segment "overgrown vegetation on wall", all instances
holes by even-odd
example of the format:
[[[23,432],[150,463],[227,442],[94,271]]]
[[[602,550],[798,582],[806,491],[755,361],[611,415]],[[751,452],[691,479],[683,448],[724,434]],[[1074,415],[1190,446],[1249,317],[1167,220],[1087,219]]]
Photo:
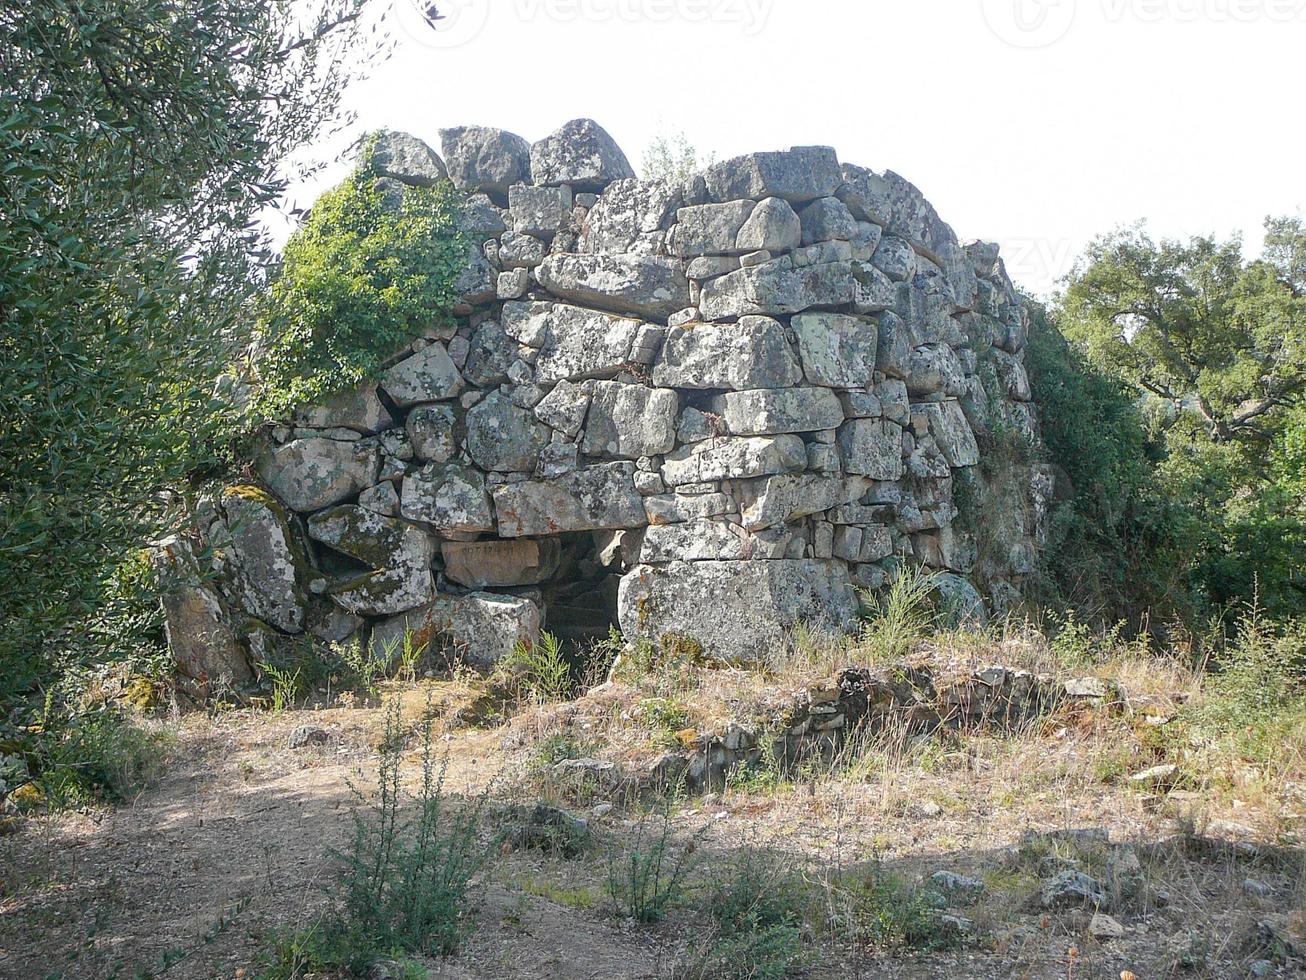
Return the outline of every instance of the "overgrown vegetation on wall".
[[[374,377],[382,361],[427,329],[447,319],[455,298],[454,284],[465,262],[466,246],[458,232],[453,188],[447,181],[432,187],[406,187],[389,195],[365,165],[316,201],[306,221],[285,246],[281,267],[262,301],[258,330],[256,414],[261,418],[288,419],[293,409]]]

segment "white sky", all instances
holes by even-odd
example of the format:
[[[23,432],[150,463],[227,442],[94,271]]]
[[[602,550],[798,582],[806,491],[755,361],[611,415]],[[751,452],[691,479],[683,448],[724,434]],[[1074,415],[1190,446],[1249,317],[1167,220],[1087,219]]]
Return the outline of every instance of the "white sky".
[[[1299,213],[1305,203],[1300,103],[1306,58],[1306,0],[444,0],[442,31],[431,33],[409,12],[399,18],[396,53],[347,97],[364,128],[388,127],[414,133],[439,150],[438,129],[463,124],[499,126],[536,141],[572,117],[593,117],[615,137],[637,169],[652,138],[682,132],[700,152],[724,156],[809,143],[834,145],[843,160],[878,169],[892,168],[917,184],[961,237],[1000,241],[1014,280],[1038,293],[1048,292],[1089,238],[1142,218],[1155,236],[1243,233],[1248,253],[1259,251],[1264,216]],[[338,167],[296,194],[301,205],[342,173]],[[415,1],[395,0],[401,14]]]

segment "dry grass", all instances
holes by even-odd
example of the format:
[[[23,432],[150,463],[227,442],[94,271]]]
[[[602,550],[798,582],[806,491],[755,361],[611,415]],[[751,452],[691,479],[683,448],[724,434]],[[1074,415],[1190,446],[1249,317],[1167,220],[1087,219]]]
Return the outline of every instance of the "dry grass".
[[[723,792],[673,803],[675,842],[697,846],[684,900],[661,925],[634,930],[612,920],[605,891],[609,852],[630,837],[639,810],[598,786],[582,799],[551,784],[544,762],[551,752],[591,755],[637,769],[689,737],[737,722],[760,728],[782,715],[813,683],[883,654],[884,644],[867,636],[835,640],[800,630],[754,669],[721,668],[682,652],[644,673],[623,673],[562,704],[525,704],[505,718],[495,692],[474,675],[388,686],[410,727],[432,706],[451,758],[451,790],[471,794],[489,786],[496,806],[545,798],[581,808],[593,831],[593,846],[573,861],[523,850],[503,854],[482,897],[479,930],[456,960],[430,965],[438,977],[673,977],[683,968],[688,944],[710,935],[703,898],[745,850],[774,854],[806,882],[802,941],[815,975],[998,978],[1245,976],[1252,963],[1267,957],[1279,977],[1295,969],[1263,940],[1265,921],[1289,937],[1305,934],[1306,873],[1299,836],[1306,828],[1306,715],[1290,709],[1251,732],[1213,733],[1186,720],[1218,693],[1186,657],[1168,657],[1104,636],[1058,644],[1026,621],[975,630],[932,631],[913,641],[905,659],[945,675],[997,664],[1064,678],[1091,674],[1115,683],[1120,694],[1109,703],[1066,706],[1012,731],[981,727],[922,735],[901,720],[844,743],[834,760],[788,772],[734,773]],[[107,975],[109,965],[153,967],[161,943],[200,950],[169,976],[228,976],[252,966],[262,931],[316,915],[311,893],[323,842],[338,840],[348,823],[346,780],[367,769],[381,738],[381,711],[374,707],[340,706],[271,716],[245,710],[215,719],[182,719],[172,772],[134,806],[92,821],[78,815],[32,821],[0,851],[0,974],[82,950],[66,977]],[[910,907],[923,879],[938,869],[974,876],[987,886],[977,906],[955,910],[973,923],[958,948],[929,951],[859,938],[847,929],[849,900],[862,923]],[[1051,869],[1073,864],[1115,888],[1111,912],[1125,929],[1120,939],[1094,939],[1086,910],[1042,910],[1037,895]],[[193,936],[246,898],[256,928],[232,928],[201,944]],[[307,722],[331,732],[329,746],[288,754],[288,731]],[[1114,863],[1126,849],[1137,858],[1143,886],[1127,896],[1112,884]],[[1103,830],[1111,843],[1027,836],[1086,827]],[[1129,778],[1162,761],[1178,764],[1178,774],[1156,785]],[[126,850],[136,854],[130,888],[114,886]],[[887,882],[887,904],[866,882]]]

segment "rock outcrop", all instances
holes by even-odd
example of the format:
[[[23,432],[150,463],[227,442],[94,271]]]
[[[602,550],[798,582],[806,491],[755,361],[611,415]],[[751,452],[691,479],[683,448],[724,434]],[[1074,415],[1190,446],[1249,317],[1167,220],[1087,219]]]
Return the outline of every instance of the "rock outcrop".
[[[1001,473],[980,464],[997,437],[1037,444],[1037,424],[1021,357],[1028,319],[993,244],[961,241],[912,184],[895,174],[843,164],[829,147],[801,147],[728,159],[683,182],[636,179],[624,153],[597,124],[578,119],[533,145],[510,133],[475,126],[441,131],[444,159],[414,137],[386,133],[373,152],[390,194],[449,178],[465,197],[463,230],[472,247],[455,326],[434,326],[386,366],[374,383],[306,408],[275,430],[252,468],[262,487],[225,495],[201,529],[220,561],[218,581],[174,605],[173,636],[198,616],[218,647],[209,661],[188,641],[178,651],[197,674],[244,675],[230,663],[233,639],[263,632],[356,640],[390,656],[406,629],[484,668],[544,628],[578,639],[618,620],[628,640],[684,638],[727,660],[758,659],[797,622],[849,628],[858,616],[857,588],[879,589],[904,561],[947,572],[971,619],[984,616],[984,600],[1008,603],[1032,565],[1051,481],[1037,465],[1004,462]]]

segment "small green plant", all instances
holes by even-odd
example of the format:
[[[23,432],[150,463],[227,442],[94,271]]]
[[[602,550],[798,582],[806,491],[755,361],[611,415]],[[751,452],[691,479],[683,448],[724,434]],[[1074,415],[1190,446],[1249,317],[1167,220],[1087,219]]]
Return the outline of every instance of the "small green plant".
[[[676,737],[678,733],[689,727],[690,715],[684,704],[678,698],[654,697],[642,699],[635,705],[635,713],[642,724],[654,731],[656,739],[661,743],[669,745],[677,744]]]
[[[862,630],[861,643],[873,659],[897,659],[907,654],[928,632],[935,622],[936,617],[932,605],[932,597],[935,591],[935,577],[920,567],[900,563],[888,590],[881,595],[868,597],[873,609],[872,614]]]
[[[417,676],[417,668],[428,647],[426,642],[417,640],[414,632],[410,629],[405,629],[399,652],[399,676],[409,683],[415,683]],[[390,650],[385,659],[390,660]]]
[[[681,899],[687,877],[696,862],[697,838],[680,847],[673,844],[672,805],[676,794],[670,794],[653,810],[644,812],[624,844],[609,850],[607,890],[618,914],[641,923],[652,923],[662,919],[670,905]]]
[[[469,927],[469,889],[495,852],[495,841],[482,842],[477,832],[485,799],[483,795],[461,810],[451,807],[443,789],[447,760],[437,762],[433,753],[430,711],[419,727],[422,744],[422,774],[413,817],[403,813],[400,766],[406,734],[401,724],[399,700],[387,705],[374,800],[367,800],[355,789],[360,805],[349,850],[334,853],[341,874],[334,890],[335,912],[320,924],[321,935],[302,934],[280,943],[279,961],[310,960],[314,966],[340,967],[357,972],[367,969],[379,956],[445,955],[455,951]]]
[[[381,657],[376,656],[371,647],[354,638],[343,644],[336,645],[333,649],[344,668],[347,681],[371,700],[377,697],[378,691],[378,682],[384,678],[390,653],[383,651]]]
[[[128,798],[155,775],[167,754],[168,740],[159,733],[144,728],[133,717],[111,704],[92,705],[76,712],[66,713],[52,694],[47,694],[44,713],[34,731],[21,733],[0,752],[0,803],[7,799],[35,802],[53,811],[101,801],[116,802]]]
[[[292,673],[289,667],[279,668],[269,662],[258,665],[261,672],[271,680],[273,688],[272,699],[272,712],[280,713],[293,706],[301,693],[303,670],[296,667]]]
[[[874,949],[910,949],[926,951],[942,949],[957,945],[958,935],[944,927],[927,890],[912,887],[896,876],[885,871],[877,862],[867,870],[846,874],[833,883],[830,905],[830,927],[838,933],[852,938],[861,945]]]
[[[515,683],[523,698],[543,703],[565,701],[573,690],[571,671],[561,641],[552,633],[542,632],[537,642],[519,640],[501,667]]]
[[[807,883],[782,857],[753,846],[744,846],[734,853],[725,868],[714,868],[712,878],[701,900],[701,908],[712,924],[708,934],[692,948],[690,958],[675,973],[684,980],[707,980],[712,977],[733,980],[779,980],[799,964],[803,955],[801,924],[810,899]]]

